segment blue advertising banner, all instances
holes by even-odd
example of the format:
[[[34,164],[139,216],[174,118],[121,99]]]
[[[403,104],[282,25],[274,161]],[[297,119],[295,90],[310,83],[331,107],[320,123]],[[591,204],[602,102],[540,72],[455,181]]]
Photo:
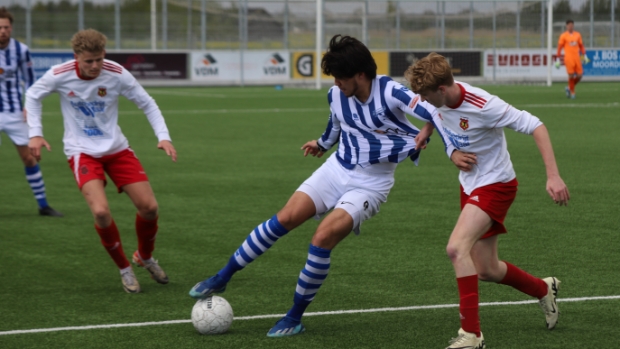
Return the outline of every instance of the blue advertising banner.
[[[587,64],[583,64],[584,75],[591,76],[620,76],[620,50],[588,50],[586,54],[591,61]]]
[[[33,66],[35,75],[35,79],[40,78],[48,70],[53,66],[73,59],[74,57],[73,52],[31,52],[31,58],[33,62]]]

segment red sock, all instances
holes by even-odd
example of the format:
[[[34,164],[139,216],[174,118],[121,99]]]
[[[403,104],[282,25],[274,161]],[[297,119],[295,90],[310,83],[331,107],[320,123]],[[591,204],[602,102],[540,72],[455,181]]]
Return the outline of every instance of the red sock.
[[[146,220],[138,214],[136,216],[136,230],[138,238],[138,250],[141,258],[144,260],[150,259],[152,257],[152,253],[154,249],[155,240],[158,229],[157,220],[158,222],[158,216],[153,220]]]
[[[469,276],[457,278],[460,300],[460,314],[461,328],[465,331],[471,333],[475,333],[478,338],[481,335],[479,318],[479,304],[478,283],[478,279],[477,275],[471,275]]]
[[[510,286],[526,294],[539,299],[547,295],[548,291],[548,285],[541,279],[533,276],[513,265],[505,261],[504,262],[507,266],[507,271],[505,277],[500,283]]]
[[[129,268],[130,264],[125,255],[122,246],[118,229],[114,221],[112,221],[111,225],[106,228],[101,228],[95,225],[95,229],[96,229],[101,239],[102,244],[110,256],[115,262],[119,269]]]
[[[572,95],[573,94],[575,93],[575,87],[576,83],[574,78],[572,77],[570,77],[569,80],[569,89]]]

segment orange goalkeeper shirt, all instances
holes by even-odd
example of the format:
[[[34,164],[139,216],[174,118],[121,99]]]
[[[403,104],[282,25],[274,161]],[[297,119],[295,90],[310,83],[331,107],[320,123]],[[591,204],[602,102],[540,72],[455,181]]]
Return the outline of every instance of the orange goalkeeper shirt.
[[[565,60],[573,60],[579,61],[579,53],[585,54],[585,50],[580,33],[574,31],[570,34],[567,30],[566,32],[562,33],[559,39],[558,45],[557,56],[560,56],[562,49],[564,49]]]

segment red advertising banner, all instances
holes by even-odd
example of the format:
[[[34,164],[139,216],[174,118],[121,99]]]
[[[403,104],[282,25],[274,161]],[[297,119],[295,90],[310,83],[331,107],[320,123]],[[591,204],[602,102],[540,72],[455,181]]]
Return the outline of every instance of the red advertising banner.
[[[187,54],[183,53],[106,53],[105,58],[116,62],[123,66],[126,69],[137,79],[187,79]]]

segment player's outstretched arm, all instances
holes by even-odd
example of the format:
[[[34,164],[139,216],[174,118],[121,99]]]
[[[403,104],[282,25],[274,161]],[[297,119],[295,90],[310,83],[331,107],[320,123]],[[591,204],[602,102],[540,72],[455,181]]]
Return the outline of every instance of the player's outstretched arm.
[[[304,144],[301,148],[301,150],[304,150],[304,156],[305,158],[308,154],[312,154],[311,155],[319,158],[323,156],[324,153],[319,146],[317,140],[313,140]]]
[[[472,153],[468,153],[457,150],[455,150],[450,157],[451,160],[456,166],[460,170],[466,172],[470,171],[473,167],[473,165],[477,164],[477,159],[476,155]]]
[[[568,189],[561,177],[560,177],[548,131],[544,125],[541,125],[533,131],[533,136],[541,154],[546,169],[547,179],[546,190],[554,201],[561,206],[568,204],[570,197]]]
[[[434,125],[430,122],[427,122],[422,128],[416,137],[414,138],[416,145],[415,149],[417,150],[424,149],[426,148],[427,140],[432,134],[434,129]]]
[[[170,156],[173,162],[176,162],[177,158],[177,153],[174,147],[170,141],[166,140],[163,140],[158,143],[157,148],[165,151],[166,155]]]
[[[51,152],[51,147],[49,144],[43,137],[37,136],[38,137],[34,137],[30,138],[29,144],[28,146],[31,153],[36,159],[38,161],[42,160],[41,159],[41,149],[42,147],[46,147],[49,153],[50,150]]]

